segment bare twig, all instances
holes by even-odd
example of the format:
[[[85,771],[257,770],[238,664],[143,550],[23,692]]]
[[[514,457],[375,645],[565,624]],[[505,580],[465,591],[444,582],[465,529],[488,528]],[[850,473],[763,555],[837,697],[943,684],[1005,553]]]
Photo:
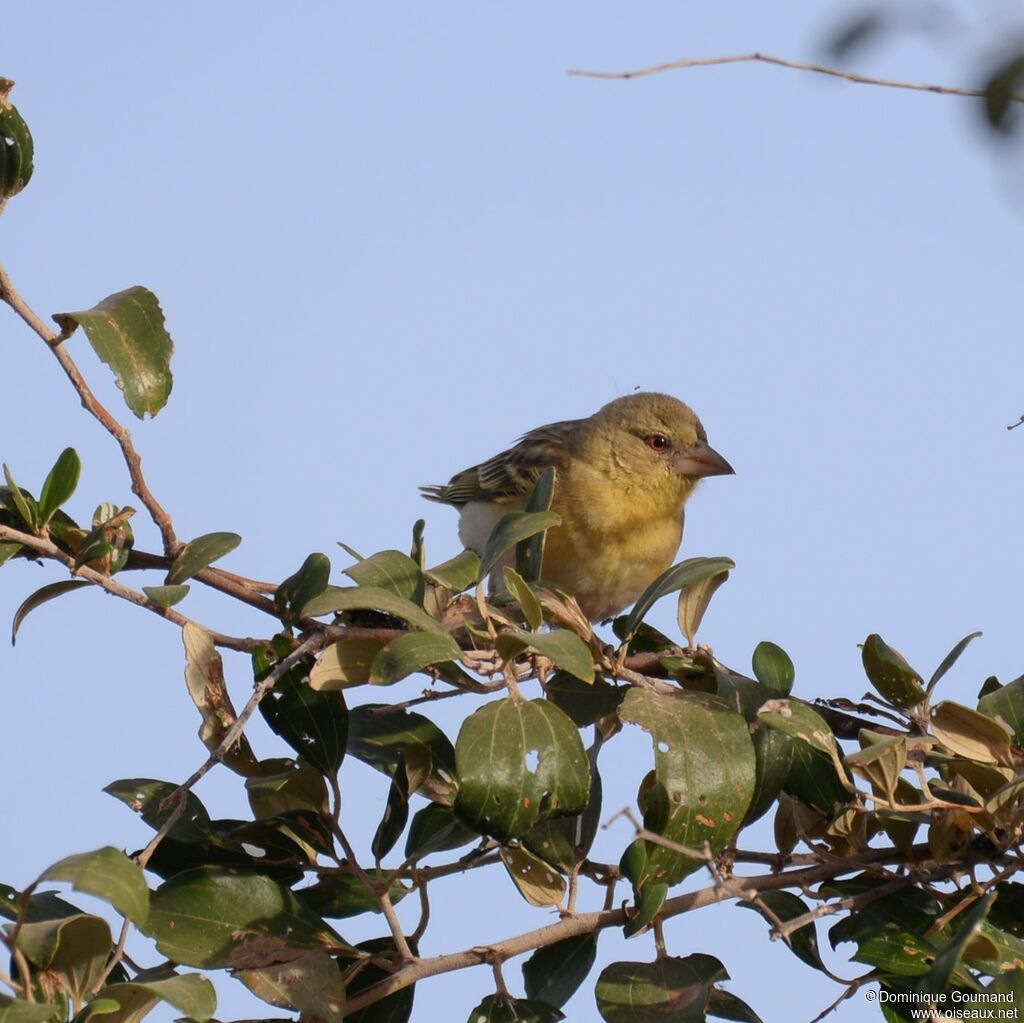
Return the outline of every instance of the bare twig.
[[[869,76],[819,64],[782,58],[758,52],[745,54],[682,59],[644,68],[618,72],[606,72],[572,69],[567,72],[573,76],[603,79],[630,79],[650,76],[669,71],[681,69],[748,62],[758,62],[777,66],[827,75],[851,82],[900,89],[984,99],[986,91],[982,89],[953,87]],[[1012,94],[1005,98],[1014,102],[1024,102],[1024,95]]]

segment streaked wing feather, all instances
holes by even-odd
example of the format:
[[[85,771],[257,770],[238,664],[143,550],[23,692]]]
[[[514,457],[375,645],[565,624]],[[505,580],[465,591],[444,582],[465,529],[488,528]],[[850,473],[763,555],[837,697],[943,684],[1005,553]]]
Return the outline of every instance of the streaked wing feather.
[[[473,501],[502,502],[529,495],[537,479],[546,468],[564,469],[568,461],[572,438],[580,420],[570,420],[542,426],[526,434],[511,448],[478,465],[459,472],[444,486],[420,487],[423,497],[457,506]]]

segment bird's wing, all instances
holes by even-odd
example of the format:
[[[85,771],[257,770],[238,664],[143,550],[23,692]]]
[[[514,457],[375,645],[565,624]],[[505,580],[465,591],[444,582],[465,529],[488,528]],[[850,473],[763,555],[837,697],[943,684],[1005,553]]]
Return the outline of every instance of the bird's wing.
[[[571,439],[581,420],[570,420],[542,426],[526,434],[511,448],[478,465],[459,472],[445,485],[420,487],[423,497],[458,507],[473,501],[505,503],[530,494],[537,479],[546,468],[564,469],[569,460]]]

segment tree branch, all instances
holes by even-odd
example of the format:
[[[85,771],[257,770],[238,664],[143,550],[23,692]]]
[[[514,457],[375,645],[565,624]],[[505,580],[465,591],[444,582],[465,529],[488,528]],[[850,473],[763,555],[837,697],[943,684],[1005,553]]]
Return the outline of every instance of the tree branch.
[[[134,447],[130,432],[116,419],[94,395],[64,345],[69,335],[56,332],[45,324],[15,289],[5,268],[0,264],[0,297],[46,344],[54,355],[80,397],[82,406],[112,435],[121,449],[131,480],[131,489],[137,495],[160,532],[166,555],[174,557],[180,548],[170,517],[149,489],[141,471],[141,458]]]
[[[976,98],[983,98],[987,95],[985,89],[963,88],[869,76],[810,62],[798,61],[754,52],[748,54],[682,59],[639,69],[617,72],[605,72],[576,69],[569,69],[568,74],[572,76],[602,79],[631,79],[650,76],[679,69],[748,62],[757,62],[836,77],[851,82],[900,89]],[[1014,102],[1024,102],[1024,95],[1012,94],[1006,98]]]

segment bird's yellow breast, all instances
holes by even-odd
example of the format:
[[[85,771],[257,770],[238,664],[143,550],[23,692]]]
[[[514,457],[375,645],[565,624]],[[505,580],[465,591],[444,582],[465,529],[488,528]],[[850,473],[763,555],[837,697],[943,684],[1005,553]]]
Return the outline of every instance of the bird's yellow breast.
[[[683,506],[693,486],[624,489],[610,485],[606,475],[582,466],[575,466],[558,482],[552,508],[562,516],[562,524],[548,531],[541,576],[561,585],[576,596],[584,613],[593,621],[609,617],[634,602],[650,582],[671,565],[680,545],[683,525]]]

